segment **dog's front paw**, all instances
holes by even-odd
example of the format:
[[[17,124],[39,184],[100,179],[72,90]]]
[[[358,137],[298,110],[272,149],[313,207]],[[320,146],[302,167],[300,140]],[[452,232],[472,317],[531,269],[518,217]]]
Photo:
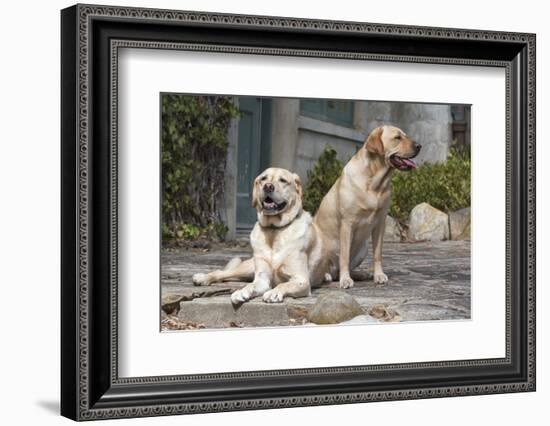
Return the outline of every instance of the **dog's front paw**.
[[[232,293],[231,298],[231,302],[234,304],[238,304],[243,303],[251,299],[254,295],[254,289],[252,285],[247,285],[241,289],[236,291]]]
[[[353,287],[354,283],[353,279],[351,277],[347,276],[341,276],[339,282],[339,287],[345,289]]]
[[[377,284],[384,284],[388,282],[388,278],[386,274],[382,273],[376,273],[374,276],[374,283]]]
[[[192,276],[193,285],[198,286],[206,286],[211,284],[208,274],[202,273],[197,273]]]
[[[283,301],[284,297],[283,293],[279,290],[276,288],[265,292],[263,296],[263,301],[267,303],[280,303]]]

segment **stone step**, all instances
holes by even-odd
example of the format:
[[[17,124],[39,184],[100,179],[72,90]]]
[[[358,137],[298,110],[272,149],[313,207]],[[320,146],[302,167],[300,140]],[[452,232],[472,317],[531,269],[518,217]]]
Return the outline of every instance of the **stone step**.
[[[181,302],[178,317],[182,320],[203,324],[207,328],[240,327],[252,327],[300,325],[304,323],[308,308],[315,302],[315,298],[300,298],[300,303],[290,300],[283,303],[265,303],[259,298],[237,306],[232,304],[229,296],[214,297]]]

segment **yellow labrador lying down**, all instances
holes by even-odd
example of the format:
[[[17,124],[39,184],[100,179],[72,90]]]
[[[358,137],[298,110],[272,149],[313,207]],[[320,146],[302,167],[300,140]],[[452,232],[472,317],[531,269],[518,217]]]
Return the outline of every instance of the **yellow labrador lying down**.
[[[302,187],[299,176],[284,169],[270,167],[255,179],[252,198],[258,213],[258,220],[253,229],[250,238],[253,251],[254,279],[252,283],[233,293],[231,298],[234,303],[244,302],[255,296],[262,296],[265,302],[281,302],[285,296],[298,297],[310,295],[310,285],[318,285],[323,278],[326,267],[323,263],[321,240],[316,226],[313,222],[310,214],[302,209]]]
[[[224,269],[206,274],[194,274],[193,279],[194,285],[208,285],[214,282],[237,280],[253,282],[233,293],[231,298],[234,303],[241,303],[262,294],[265,302],[281,302],[286,296],[299,297],[310,295],[311,286],[317,286],[324,280],[338,280],[341,288],[353,287],[353,269],[360,265],[367,255],[367,239],[371,237],[374,254],[374,282],[385,283],[388,279],[383,270],[381,257],[385,220],[390,203],[392,173],[396,169],[405,171],[417,167],[412,160],[420,150],[421,146],[407,137],[403,131],[393,126],[381,126],[370,133],[364,145],[347,163],[341,175],[323,199],[314,219],[302,207],[302,186],[298,176],[284,169],[272,168],[266,170],[255,179],[253,190],[253,205],[258,211],[258,220],[251,234],[253,258],[245,261],[233,258]]]

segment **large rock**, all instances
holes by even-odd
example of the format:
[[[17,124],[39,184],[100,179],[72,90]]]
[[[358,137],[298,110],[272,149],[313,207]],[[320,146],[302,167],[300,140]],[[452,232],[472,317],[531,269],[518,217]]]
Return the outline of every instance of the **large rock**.
[[[340,291],[333,292],[327,293],[319,297],[308,313],[308,321],[318,324],[335,324],[350,320],[359,315],[365,315],[363,310],[355,298],[347,293]]]
[[[385,226],[384,241],[393,242],[401,242],[401,229],[398,222],[390,216],[388,215],[386,218]]]
[[[449,224],[448,215],[433,207],[427,203],[421,203],[413,208],[410,214],[409,229],[409,235],[412,240],[420,241],[424,240],[433,241],[449,240]]]
[[[453,240],[462,240],[470,238],[471,211],[469,207],[453,212],[449,212],[449,216],[450,238]]]

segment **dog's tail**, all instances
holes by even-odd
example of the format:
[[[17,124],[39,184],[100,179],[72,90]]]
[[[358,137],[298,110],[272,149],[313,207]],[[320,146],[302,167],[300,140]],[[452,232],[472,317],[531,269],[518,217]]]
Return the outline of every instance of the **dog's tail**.
[[[224,270],[228,270],[236,268],[242,261],[239,257],[234,257],[228,262],[224,268]]]

